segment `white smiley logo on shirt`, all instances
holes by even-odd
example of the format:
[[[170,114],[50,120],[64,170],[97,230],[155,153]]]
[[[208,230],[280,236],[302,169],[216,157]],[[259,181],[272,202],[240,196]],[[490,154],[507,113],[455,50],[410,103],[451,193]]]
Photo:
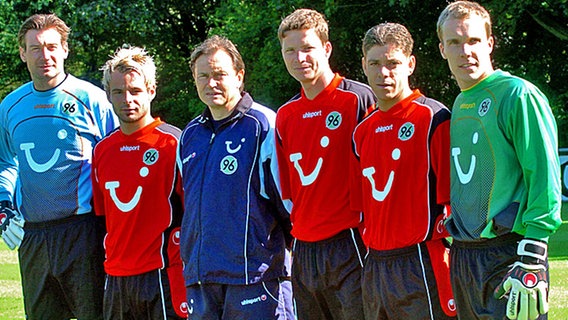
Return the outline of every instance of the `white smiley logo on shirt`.
[[[368,179],[371,185],[372,193],[373,198],[378,201],[383,201],[387,196],[390,192],[394,179],[395,173],[393,169],[389,174],[389,177],[383,190],[377,190],[373,176],[375,172],[375,167],[368,167],[362,170],[362,174]],[[392,159],[396,161],[400,159],[401,151],[396,147],[391,154]]]

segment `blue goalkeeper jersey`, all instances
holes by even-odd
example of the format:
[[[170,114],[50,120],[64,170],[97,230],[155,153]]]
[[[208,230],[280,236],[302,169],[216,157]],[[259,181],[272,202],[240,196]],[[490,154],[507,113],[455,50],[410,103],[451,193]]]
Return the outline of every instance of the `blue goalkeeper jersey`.
[[[64,81],[56,87],[47,91],[36,91],[32,82],[26,83],[8,95],[0,105],[0,200],[10,200],[15,202],[26,221],[39,222],[60,219],[73,215],[91,212],[92,187],[90,177],[93,146],[117,126],[118,122],[104,91],[87,82],[68,75]]]

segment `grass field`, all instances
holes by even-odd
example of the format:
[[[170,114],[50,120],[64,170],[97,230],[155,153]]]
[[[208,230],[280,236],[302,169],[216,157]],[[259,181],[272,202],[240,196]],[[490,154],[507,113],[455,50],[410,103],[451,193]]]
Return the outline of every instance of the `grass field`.
[[[550,306],[549,319],[568,319],[568,205],[563,206],[563,220],[565,221],[556,234],[551,237],[549,244],[550,268],[551,285],[550,294]],[[8,249],[2,240],[0,243],[0,320],[24,319],[23,304],[17,253]]]

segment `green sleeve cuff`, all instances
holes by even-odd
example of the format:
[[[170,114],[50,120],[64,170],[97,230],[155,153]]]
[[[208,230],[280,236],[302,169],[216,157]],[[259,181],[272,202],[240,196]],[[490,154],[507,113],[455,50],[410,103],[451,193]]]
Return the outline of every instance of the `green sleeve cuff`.
[[[526,230],[524,237],[527,238],[543,241],[547,243],[549,238],[554,232],[545,229],[539,228],[534,227],[529,225]]]

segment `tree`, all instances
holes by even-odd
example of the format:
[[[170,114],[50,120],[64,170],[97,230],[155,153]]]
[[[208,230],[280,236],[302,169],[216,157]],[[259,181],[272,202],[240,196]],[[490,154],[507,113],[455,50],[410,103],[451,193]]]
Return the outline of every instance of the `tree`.
[[[63,18],[73,30],[70,41],[71,54],[66,65],[67,71],[96,83],[100,81],[101,73],[98,69],[115,49],[125,43],[145,47],[153,54],[158,65],[158,85],[157,96],[153,104],[153,113],[181,128],[205,107],[198,99],[188,64],[191,49],[211,34],[224,34],[237,45],[246,63],[245,87],[258,101],[276,109],[299,91],[299,84],[287,74],[281,55],[277,31],[281,19],[297,8],[313,8],[325,14],[329,22],[333,51],[330,62],[334,70],[347,77],[366,82],[361,66],[361,39],[367,29],[378,23],[389,21],[404,24],[413,35],[418,67],[411,80],[413,86],[450,106],[459,90],[439,52],[436,31],[437,17],[448,2],[437,0],[261,0],[141,0],[137,1],[115,0],[39,0],[35,1],[3,0],[0,4],[0,86],[0,98],[30,78],[24,64],[19,60],[16,37],[20,25],[30,14],[38,12],[54,12]],[[568,145],[568,108],[564,102],[568,97],[568,12],[567,0],[518,0],[512,1],[488,0],[481,2],[492,14],[496,44],[493,57],[496,66],[535,83],[549,98],[559,126],[560,145]]]
[[[0,52],[2,72],[0,80],[3,84],[0,94],[2,98],[11,91],[30,79],[25,66],[19,59],[16,35],[21,24],[26,18],[35,13],[56,13],[73,29],[69,41],[70,55],[66,63],[66,71],[99,85],[102,74],[99,69],[113,52],[124,44],[146,47],[154,57],[158,66],[158,84],[157,96],[153,104],[153,113],[179,126],[183,126],[203,108],[194,90],[189,90],[191,77],[188,61],[192,44],[203,40],[207,36],[208,26],[207,17],[212,15],[217,5],[217,1],[188,2],[181,0],[148,0],[144,1],[104,0],[97,1],[77,0],[56,1],[52,0],[43,0],[34,2],[18,0],[5,0],[0,3],[0,25],[3,31],[0,35]]]
[[[417,58],[417,69],[410,82],[413,86],[451,107],[459,89],[453,80],[446,62],[440,56],[436,31],[437,18],[448,2],[432,0],[425,1],[407,0],[396,1],[328,0],[303,1],[299,0],[275,1],[257,1],[223,1],[218,10],[211,33],[225,34],[238,45],[247,63],[247,88],[255,97],[271,106],[279,106],[298,91],[298,86],[286,72],[280,55],[277,37],[277,29],[281,18],[300,7],[313,8],[325,14],[329,22],[333,51],[330,61],[333,69],[344,76],[366,82],[361,66],[361,40],[366,30],[376,24],[383,22],[397,22],[406,26],[415,39],[414,53]],[[547,94],[559,125],[560,145],[568,145],[568,122],[566,100],[568,96],[568,64],[564,63],[568,57],[568,3],[564,0],[535,1],[531,0],[510,1],[493,0],[481,2],[492,14],[494,32],[497,42],[493,57],[495,66],[532,81]]]

